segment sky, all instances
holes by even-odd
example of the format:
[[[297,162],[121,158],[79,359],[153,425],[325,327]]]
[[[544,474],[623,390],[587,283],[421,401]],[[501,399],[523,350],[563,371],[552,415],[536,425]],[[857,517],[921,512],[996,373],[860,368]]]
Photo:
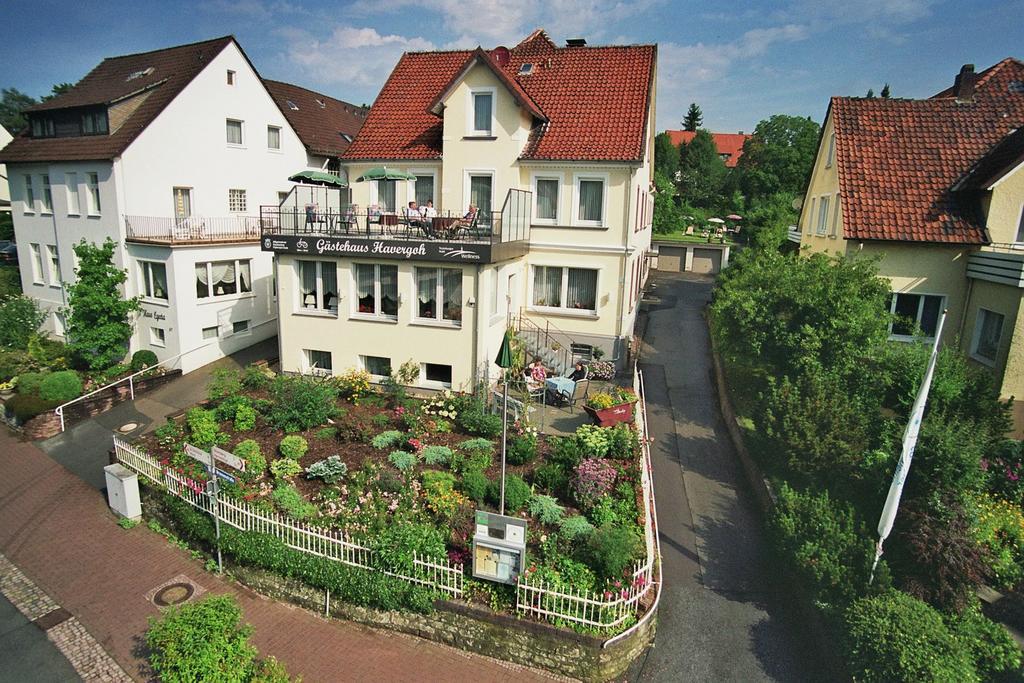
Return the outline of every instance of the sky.
[[[657,128],[678,128],[689,103],[696,102],[704,112],[704,127],[717,132],[753,131],[758,121],[777,113],[823,119],[830,96],[878,93],[887,81],[894,97],[927,97],[951,85],[962,63],[974,63],[979,71],[1007,56],[1024,59],[1024,0],[823,0],[682,2],[669,0],[357,0],[342,2],[291,0],[209,0],[199,3],[102,0],[69,2],[49,0],[3,0],[0,7],[0,87],[15,88],[39,98],[55,83],[77,81],[105,57],[146,51],[233,33],[263,77],[292,82],[356,104],[371,103],[403,51],[513,46],[533,30],[543,27],[557,44],[579,36],[594,44],[658,43]]]

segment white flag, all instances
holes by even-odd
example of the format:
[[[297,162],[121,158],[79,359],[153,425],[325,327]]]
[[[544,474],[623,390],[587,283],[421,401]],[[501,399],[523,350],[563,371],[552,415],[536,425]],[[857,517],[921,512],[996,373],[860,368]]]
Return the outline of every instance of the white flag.
[[[882,544],[891,532],[899,505],[904,485],[911,463],[918,438],[924,410],[933,376],[938,354],[940,336],[946,315],[943,310],[935,335],[935,339],[925,375],[910,414],[909,421],[904,434],[902,445],[902,451],[881,515],[877,529],[879,537],[878,553],[880,557]]]

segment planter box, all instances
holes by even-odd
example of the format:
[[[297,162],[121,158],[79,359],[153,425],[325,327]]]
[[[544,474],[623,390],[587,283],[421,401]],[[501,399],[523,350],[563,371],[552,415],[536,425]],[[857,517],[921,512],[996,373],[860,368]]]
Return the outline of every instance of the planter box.
[[[633,422],[634,401],[601,409],[595,409],[589,406],[584,405],[584,409],[591,417],[598,426],[607,427],[623,422]]]

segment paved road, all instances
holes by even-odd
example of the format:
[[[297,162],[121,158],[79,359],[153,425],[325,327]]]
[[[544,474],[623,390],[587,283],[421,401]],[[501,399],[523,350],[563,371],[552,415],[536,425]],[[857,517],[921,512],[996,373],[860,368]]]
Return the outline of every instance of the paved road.
[[[65,657],[47,637],[43,630],[20,613],[8,599],[0,594],[0,670],[0,683],[53,683],[82,680]]]
[[[708,331],[702,313],[713,286],[710,280],[687,274],[655,274],[651,293],[660,301],[649,308],[640,364],[644,373],[659,519],[665,579],[655,646],[630,672],[637,681],[808,681],[826,678],[813,664],[816,655],[801,634],[799,625],[785,609],[781,587],[766,566],[761,520],[742,478],[739,466],[720,417],[712,376]]]

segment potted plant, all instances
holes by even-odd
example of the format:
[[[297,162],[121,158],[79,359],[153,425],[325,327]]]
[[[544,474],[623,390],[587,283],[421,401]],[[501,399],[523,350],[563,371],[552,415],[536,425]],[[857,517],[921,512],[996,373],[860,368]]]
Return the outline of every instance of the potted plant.
[[[587,399],[584,409],[592,418],[598,426],[607,427],[620,422],[630,422],[633,418],[633,407],[638,398],[632,389],[626,388],[612,387],[608,391],[596,393]]]

